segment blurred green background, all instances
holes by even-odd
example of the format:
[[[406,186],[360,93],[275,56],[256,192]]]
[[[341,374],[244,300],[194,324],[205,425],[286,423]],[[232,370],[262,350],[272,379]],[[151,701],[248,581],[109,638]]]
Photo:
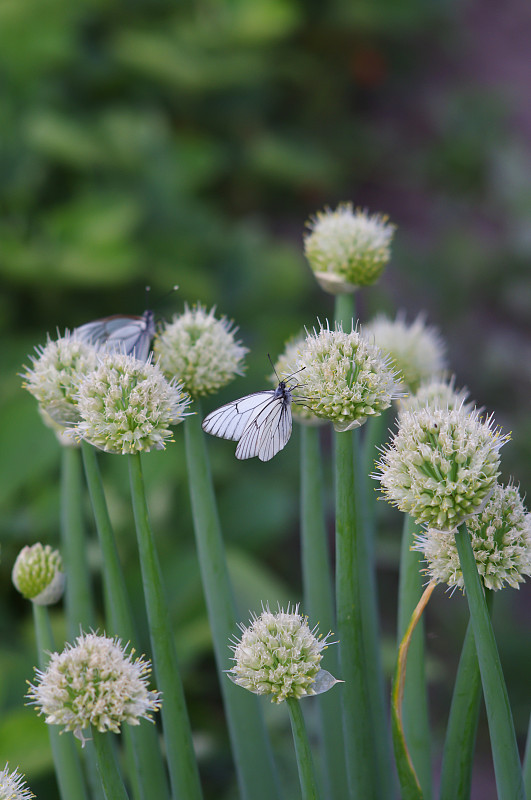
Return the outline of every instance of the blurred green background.
[[[21,701],[35,660],[30,608],[11,589],[10,569],[21,546],[37,541],[58,544],[59,445],[40,421],[34,400],[22,390],[19,374],[34,346],[56,332],[111,313],[142,313],[147,283],[153,288],[149,301],[160,319],[197,300],[236,320],[249,353],[247,373],[204,408],[265,386],[268,353],[279,353],[287,337],[332,315],[332,299],[319,291],[301,253],[304,221],[317,209],[343,201],[388,214],[398,226],[392,263],[381,284],[359,295],[358,312],[363,321],[379,310],[405,309],[410,319],[424,309],[446,338],[452,371],[514,437],[503,450],[503,479],[513,475],[525,493],[531,486],[531,419],[528,413],[531,370],[530,183],[528,45],[531,26],[528,10],[513,2],[501,11],[495,4],[378,0],[307,0],[201,0],[177,4],[161,0],[3,0],[0,4],[0,201],[1,347],[0,450],[1,470],[0,763],[19,764],[40,799],[56,797],[45,726]],[[231,768],[193,544],[181,430],[174,445],[145,459],[152,515],[169,591],[178,647],[208,798],[234,797]],[[242,619],[263,602],[301,599],[298,544],[298,431],[288,447],[271,464],[237,462],[229,443],[209,439],[225,536]],[[440,591],[433,597],[427,616],[435,774],[466,614],[462,599]],[[519,736],[523,744],[529,711],[529,587],[497,597],[495,619]],[[385,649],[389,670],[393,657],[400,516],[380,503],[381,535],[378,546]],[[101,458],[112,513],[132,593],[139,581],[125,466],[117,456]],[[495,798],[485,720],[480,727],[474,798]],[[294,775],[284,710],[267,707],[288,782]],[[93,537],[90,558],[97,593],[99,551]],[[64,638],[62,611],[53,612],[58,641]],[[158,301],[177,282],[179,293]],[[326,468],[328,496],[331,500],[331,476]]]

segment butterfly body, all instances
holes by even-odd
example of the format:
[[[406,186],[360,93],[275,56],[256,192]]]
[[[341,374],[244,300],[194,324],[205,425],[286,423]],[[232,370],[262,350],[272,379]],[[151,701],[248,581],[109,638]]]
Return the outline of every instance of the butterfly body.
[[[111,353],[122,353],[133,356],[142,361],[146,361],[150,351],[151,341],[155,333],[154,313],[147,309],[141,316],[129,315],[113,315],[87,323],[75,329],[74,333],[75,337],[86,344],[90,344]]]
[[[292,391],[284,381],[280,381],[276,389],[263,391],[245,396],[223,406],[212,412],[203,420],[202,427],[205,432],[223,438],[238,442],[235,455],[239,459],[245,459],[257,456],[262,461],[268,461],[284,448],[290,438],[292,427],[291,405],[292,401]]]

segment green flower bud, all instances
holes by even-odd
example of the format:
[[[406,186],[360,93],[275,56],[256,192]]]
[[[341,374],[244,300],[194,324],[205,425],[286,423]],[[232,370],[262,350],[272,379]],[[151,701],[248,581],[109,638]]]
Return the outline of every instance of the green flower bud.
[[[57,602],[62,596],[64,590],[65,578],[63,570],[62,559],[59,551],[52,549],[49,545],[43,546],[40,542],[32,546],[27,546],[22,549],[15,562],[12,572],[12,581],[19,592],[26,598],[39,605],[48,605]]]
[[[334,212],[326,208],[307,223],[310,232],[304,236],[304,248],[306,257],[318,281],[323,289],[332,294],[337,294],[353,292],[359,287],[375,284],[390,259],[390,245],[395,229],[386,216],[370,215],[365,211],[358,209],[354,212],[351,203],[340,204]]]

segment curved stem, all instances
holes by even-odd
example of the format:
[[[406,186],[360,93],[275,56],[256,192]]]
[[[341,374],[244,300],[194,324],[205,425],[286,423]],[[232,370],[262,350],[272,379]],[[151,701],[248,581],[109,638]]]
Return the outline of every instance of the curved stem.
[[[412,636],[409,648],[407,673],[405,680],[403,710],[403,726],[405,738],[413,764],[425,798],[431,798],[432,792],[430,733],[425,666],[425,637],[423,620],[420,619]],[[398,608],[398,641],[403,638],[414,610],[422,595],[421,558],[420,554],[411,548],[414,543],[414,534],[418,529],[414,520],[408,515],[404,515],[400,562]]]

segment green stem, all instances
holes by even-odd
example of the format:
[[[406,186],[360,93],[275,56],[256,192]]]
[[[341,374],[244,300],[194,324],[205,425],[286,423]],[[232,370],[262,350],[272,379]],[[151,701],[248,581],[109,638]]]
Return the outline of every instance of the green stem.
[[[68,638],[73,639],[80,633],[80,629],[88,630],[95,625],[95,616],[92,598],[83,515],[82,470],[79,448],[63,446],[61,464],[61,537],[63,557],[67,576],[65,591],[65,601],[68,626]]]
[[[319,428],[301,424],[301,551],[304,594],[304,611],[311,620],[319,621],[321,632],[325,634],[335,628],[335,609],[328,550],[323,491],[322,457],[319,439]],[[348,795],[345,758],[341,727],[336,722],[341,716],[341,694],[337,692],[327,692],[318,696],[316,701],[318,705],[322,732],[321,738],[324,760],[323,778],[327,790],[325,795],[333,800],[343,800]],[[339,674],[339,657],[338,648],[330,648],[327,652],[327,669],[334,675]]]
[[[381,797],[386,798],[392,796],[392,773],[389,767],[391,760],[390,740],[388,732],[383,670],[381,661],[379,619],[377,595],[374,537],[375,532],[373,515],[369,511],[370,504],[369,499],[368,475],[365,471],[360,444],[360,430],[353,430],[354,487],[357,522],[360,532],[358,559],[356,563],[357,576],[360,586],[360,595],[363,599],[362,612],[363,635],[366,652],[366,664],[371,666],[365,671],[369,696],[369,707],[371,712],[379,792]]]
[[[48,729],[54,764],[61,800],[71,800],[75,798],[81,800],[88,800],[87,790],[84,782],[80,761],[73,737],[67,734],[61,736],[57,726],[48,724]],[[47,653],[53,652],[55,648],[47,607],[32,603],[40,669],[44,670],[48,661]]]
[[[224,673],[230,666],[230,641],[236,632],[236,611],[226,561],[222,536],[208,459],[205,438],[201,428],[201,406],[196,402],[196,414],[188,417],[185,422],[185,441],[190,493],[197,549],[209,619],[212,632],[215,657],[221,680],[221,688],[230,736],[242,797],[252,800],[266,800],[279,797],[279,788],[269,742],[258,698],[230,682]]]
[[[102,555],[102,568],[107,610],[113,633],[121,638],[123,642],[138,642],[139,638],[135,626],[129,602],[125,580],[121,566],[110,519],[99,468],[96,449],[90,444],[82,442],[82,450],[84,467]],[[128,774],[131,780],[134,797],[140,800],[149,800],[154,796],[163,800],[169,797],[169,789],[155,726],[143,721],[139,726],[124,726],[122,735],[124,739],[128,762]]]
[[[522,800],[525,795],[513,721],[500,660],[483,590],[477,569],[475,559],[466,525],[464,523],[455,535],[464,581],[476,646],[489,727],[496,780],[499,800]]]
[[[157,684],[163,696],[162,714],[163,728],[172,790],[175,797],[196,800],[202,796],[197,765],[193,749],[191,732],[182,683],[180,678],[174,642],[174,636],[169,619],[168,606],[163,587],[160,567],[149,519],[140,454],[129,455],[130,482],[146,605]]]
[[[430,732],[425,667],[425,641],[424,622],[421,617],[412,636],[409,647],[402,714],[404,731],[409,751],[424,797],[428,800],[432,795]],[[422,594],[421,557],[419,553],[411,548],[414,543],[414,533],[418,530],[415,522],[409,515],[405,515],[402,537],[399,580],[398,603],[398,642],[402,641],[412,614]]]
[[[367,677],[367,665],[363,632],[363,618],[362,605],[364,600],[359,572],[367,566],[362,562],[364,547],[363,536],[357,525],[354,484],[353,431],[335,433],[336,517],[336,589],[337,631],[340,644],[340,659],[344,684],[343,722],[347,757],[347,769],[351,796],[358,798],[377,798],[377,768],[372,717],[371,713]]]
[[[340,294],[335,296],[335,312],[334,314],[335,322],[342,325],[344,332],[349,333],[356,324],[355,313],[355,304],[354,293],[349,294]]]
[[[526,745],[523,763],[523,774],[525,789],[527,797],[531,797],[531,714],[527,734]]]
[[[300,784],[303,800],[318,800],[319,796],[315,775],[311,751],[299,700],[289,697],[287,701],[296,754]]]
[[[128,795],[121,777],[113,747],[113,742],[108,738],[114,734],[107,733],[101,733],[92,727],[92,739],[94,748],[96,755],[96,762],[106,799],[107,800],[128,800]]]
[[[443,756],[440,787],[440,800],[467,800],[470,796],[473,759],[481,700],[481,679],[472,625],[469,623],[463,645],[455,683],[447,728]],[[485,596],[490,613],[494,593],[488,591]]]

